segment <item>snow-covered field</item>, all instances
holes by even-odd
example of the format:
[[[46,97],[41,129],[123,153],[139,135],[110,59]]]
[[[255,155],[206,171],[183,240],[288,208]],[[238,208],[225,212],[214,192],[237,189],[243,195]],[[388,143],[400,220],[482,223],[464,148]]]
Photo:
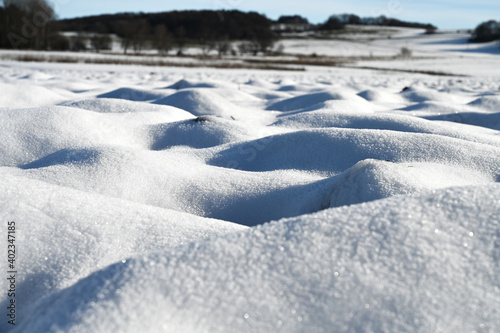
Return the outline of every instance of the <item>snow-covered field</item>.
[[[469,77],[447,77],[340,68],[309,68],[305,73],[100,65],[0,62],[0,205],[2,264],[0,332],[466,332],[500,332],[500,73],[483,62],[499,64],[496,56],[444,49],[454,41],[436,35],[429,40],[439,57],[428,63],[459,75],[465,68],[458,61],[467,62]],[[7,230],[7,221],[16,221],[16,326],[8,325]],[[416,52],[429,52],[421,39],[410,47]],[[397,37],[377,44],[388,43],[397,51]],[[383,65],[399,67],[397,60]]]

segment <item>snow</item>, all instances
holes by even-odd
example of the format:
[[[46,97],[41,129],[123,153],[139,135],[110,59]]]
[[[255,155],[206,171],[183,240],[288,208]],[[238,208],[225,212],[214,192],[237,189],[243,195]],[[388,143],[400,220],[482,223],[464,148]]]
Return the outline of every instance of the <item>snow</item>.
[[[0,321],[1,332],[407,332],[495,332],[500,330],[500,136],[500,73],[484,66],[498,62],[494,53],[464,51],[464,36],[452,31],[426,37],[419,31],[401,29],[391,37],[365,41],[370,34],[359,34],[354,41],[343,41],[347,48],[366,43],[390,53],[406,43],[419,54],[432,54],[435,59],[409,61],[420,70],[445,67],[453,74],[470,73],[470,77],[438,76],[347,68],[309,67],[303,72],[108,65],[0,62],[0,220],[16,222],[17,270],[16,327]],[[384,67],[398,68],[405,60],[383,61]],[[0,305],[5,309],[10,299],[3,292]],[[1,238],[0,247],[6,248],[6,237]],[[5,278],[0,287],[7,290]]]
[[[328,210],[311,215],[284,220],[201,242],[140,256],[108,266],[73,285],[42,300],[33,314],[15,331],[46,332],[157,332],[164,331],[187,332],[272,332],[379,331],[497,331],[500,318],[498,306],[498,225],[499,185],[463,187],[431,192],[424,195],[396,197],[361,205]]]

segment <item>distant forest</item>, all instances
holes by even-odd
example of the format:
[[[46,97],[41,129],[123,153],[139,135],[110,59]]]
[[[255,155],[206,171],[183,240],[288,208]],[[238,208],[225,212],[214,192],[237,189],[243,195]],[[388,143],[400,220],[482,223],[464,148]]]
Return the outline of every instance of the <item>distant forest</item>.
[[[273,29],[273,25],[279,24],[286,25],[292,30],[295,25],[304,26],[300,31],[323,31],[343,29],[347,24],[356,25],[377,25],[384,26],[422,28],[429,32],[434,32],[437,28],[430,24],[406,22],[382,16],[375,18],[361,18],[353,14],[333,15],[322,24],[310,24],[307,19],[298,15],[290,16],[282,16],[276,21],[270,20],[266,16],[253,12],[246,13],[234,10],[230,11],[177,11],[147,14],[143,13],[126,13],[85,17],[58,21],[61,30],[85,33],[114,34],[121,38],[123,48],[125,52],[130,48],[137,52],[141,50],[147,42],[158,50],[167,52],[174,47],[181,53],[185,45],[192,43],[201,44],[204,51],[217,50],[220,55],[229,51],[228,41],[246,41],[238,45],[241,54],[249,53],[254,55],[259,52],[268,53],[276,40],[280,38],[279,29]]]
[[[427,24],[412,22],[407,22],[403,21],[393,18],[389,18],[385,16],[373,17],[368,17],[362,18],[356,15],[352,14],[342,14],[340,15],[334,15],[330,16],[326,22],[318,25],[318,29],[326,29],[330,28],[335,29],[340,29],[344,28],[346,24],[355,25],[374,25],[394,27],[400,27],[417,28],[426,29],[427,32],[434,32],[438,28],[431,24],[427,23]]]
[[[254,12],[245,13],[238,11],[176,11],[150,14],[138,13],[124,13],[112,15],[104,15],[87,17],[58,21],[61,31],[72,31],[82,33],[114,34],[121,38],[124,51],[131,47],[137,54],[147,42],[160,51],[168,52],[173,46],[181,52],[186,45],[193,43],[202,43],[207,50],[218,49],[219,53],[225,53],[229,47],[226,42],[237,40],[254,42],[249,46],[255,53],[260,51],[265,52],[272,46],[275,37],[271,29],[272,21],[266,17]]]
[[[201,11],[177,11],[147,14],[143,13],[125,13],[85,17],[59,21],[59,26],[62,31],[78,31],[89,32],[112,33],[124,38],[137,33],[153,35],[157,28],[163,26],[175,38],[186,38],[191,40],[214,39],[227,38],[231,40],[247,40],[258,38],[271,37],[270,27],[273,21],[264,16],[254,12],[246,13],[238,11],[213,11],[203,10]]]
[[[305,18],[299,15],[289,16],[281,16],[278,20],[274,21],[261,14],[254,12],[243,12],[235,10],[225,11],[175,11],[159,13],[125,13],[84,17],[72,19],[57,20],[55,12],[46,0],[0,0],[0,48],[51,50],[71,50],[75,51],[91,49],[95,51],[111,49],[112,36],[117,36],[126,54],[129,50],[139,54],[145,48],[155,49],[164,54],[175,49],[179,55],[189,45],[195,44],[201,47],[205,55],[214,50],[221,56],[234,51],[230,42],[238,41],[238,51],[242,54],[268,53],[272,50],[274,42],[282,37],[282,33],[289,31],[309,31],[320,34],[342,29],[347,25],[374,25],[394,27],[408,27],[425,29],[429,33],[433,33],[437,28],[430,24],[407,22],[383,16],[372,18],[362,18],[352,14],[332,15],[324,23],[312,24]]]
[[[309,30],[334,30],[343,29],[347,24],[356,25],[372,25],[419,28],[434,30],[438,28],[430,24],[407,22],[383,16],[362,18],[352,14],[332,15],[322,24],[310,24],[307,19],[298,15],[292,16],[281,16],[276,22],[260,14],[253,12],[246,13],[238,11],[206,11],[178,11],[148,14],[141,13],[137,14],[127,13],[86,17],[59,21],[61,31],[81,31],[90,32],[113,33],[121,37],[134,34],[133,30],[140,30],[144,33],[153,34],[156,28],[163,25],[173,38],[186,38],[192,40],[215,39],[248,40],[274,37],[271,26],[277,23],[293,25],[298,24],[305,24],[310,26]]]

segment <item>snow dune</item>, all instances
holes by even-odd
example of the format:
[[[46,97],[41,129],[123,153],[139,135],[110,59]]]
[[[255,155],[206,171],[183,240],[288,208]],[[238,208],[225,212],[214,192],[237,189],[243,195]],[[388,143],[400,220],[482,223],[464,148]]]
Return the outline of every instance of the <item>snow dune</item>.
[[[444,79],[419,75],[378,77],[367,71],[340,75],[320,73],[291,73],[164,69],[153,75],[148,68],[115,66],[111,75],[104,66],[6,64],[2,69],[0,107],[0,212],[3,220],[15,220],[18,225],[18,289],[18,321],[15,327],[0,322],[2,332],[247,332],[414,331],[492,332],[500,330],[500,286],[498,279],[500,232],[500,94],[478,78]],[[0,300],[2,307],[9,301],[4,294]]]
[[[128,100],[135,101],[150,101],[165,97],[165,95],[159,92],[153,91],[149,91],[144,89],[126,88],[120,88],[110,92],[99,95],[96,97],[105,98],[111,98]]]
[[[141,256],[111,265],[40,301],[35,312],[15,331],[49,332],[58,330],[68,332],[155,332],[164,331],[187,332],[254,332],[401,331],[497,331],[500,320],[498,305],[498,228],[498,184],[489,186],[452,188],[417,196],[396,197],[361,205],[328,210],[315,214],[277,222],[202,242]]]

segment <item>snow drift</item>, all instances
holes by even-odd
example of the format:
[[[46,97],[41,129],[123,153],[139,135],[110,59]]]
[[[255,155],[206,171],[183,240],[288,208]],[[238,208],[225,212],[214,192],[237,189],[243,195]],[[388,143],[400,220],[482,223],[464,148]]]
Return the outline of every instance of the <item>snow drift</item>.
[[[262,332],[437,331],[490,332],[499,331],[500,186],[499,94],[480,78],[447,79],[423,76],[373,75],[368,71],[344,74],[248,72],[159,68],[155,75],[148,68],[115,66],[112,72],[103,66],[21,64],[5,63],[0,74],[0,180],[0,214],[3,221],[15,220],[18,226],[18,313],[16,327],[0,322],[1,332]],[[9,300],[4,294],[0,299],[3,309]]]
[[[312,215],[276,222],[245,231],[182,247],[134,258],[106,267],[73,285],[40,301],[34,313],[15,332],[27,329],[31,332],[153,332],[164,331],[187,332],[237,332],[422,331],[496,331],[500,322],[498,268],[500,258],[498,229],[500,188],[497,184],[483,187],[467,187],[444,190],[413,197],[397,197],[362,205],[328,210]]]

